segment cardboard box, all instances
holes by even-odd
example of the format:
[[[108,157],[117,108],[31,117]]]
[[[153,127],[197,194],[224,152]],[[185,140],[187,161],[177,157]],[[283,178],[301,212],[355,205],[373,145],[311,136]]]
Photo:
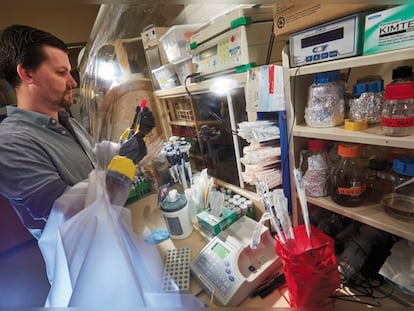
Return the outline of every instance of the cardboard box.
[[[273,5],[274,26],[274,30],[276,37],[284,35],[288,35],[294,32],[338,18],[354,13],[363,11],[374,7],[374,5],[364,4],[344,4],[312,4],[306,5],[284,4],[277,4]]]
[[[414,5],[404,5],[377,12],[366,16],[365,21],[364,44],[363,55],[370,54],[411,47],[414,46]]]
[[[220,232],[228,227],[237,220],[236,213],[232,210],[225,208],[223,208],[221,217],[216,217],[211,215],[209,211],[203,211],[197,214],[197,219],[199,226],[200,230],[204,233],[209,237],[214,237]]]

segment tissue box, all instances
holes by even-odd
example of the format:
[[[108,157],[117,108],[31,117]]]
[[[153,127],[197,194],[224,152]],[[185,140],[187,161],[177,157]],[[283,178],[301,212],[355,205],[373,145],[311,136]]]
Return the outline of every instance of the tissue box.
[[[365,32],[363,53],[364,55],[405,48],[414,46],[414,5],[410,4],[395,7],[382,11],[371,14],[366,16],[365,25]]]
[[[197,215],[197,219],[199,226],[200,230],[208,236],[213,237],[236,221],[237,217],[235,211],[225,208],[223,208],[221,217],[216,217],[211,215],[209,211],[205,211],[201,212]]]

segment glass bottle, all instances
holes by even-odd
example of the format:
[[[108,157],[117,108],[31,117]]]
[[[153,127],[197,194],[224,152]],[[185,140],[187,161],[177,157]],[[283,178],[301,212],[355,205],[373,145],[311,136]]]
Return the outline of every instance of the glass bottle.
[[[332,186],[331,196],[332,200],[336,203],[343,206],[352,207],[359,206],[364,201],[366,193],[366,189],[365,170],[359,165],[360,148],[358,145],[340,144],[338,146],[338,154],[340,158],[339,162],[334,166],[331,172],[331,188]]]
[[[329,177],[330,163],[327,151],[327,141],[316,139],[308,139],[308,149],[301,152],[300,169],[305,188],[306,194],[313,197],[319,197],[328,195],[329,189]]]
[[[340,79],[340,72],[338,70],[315,74],[313,77],[313,82],[309,89],[308,100],[305,110],[305,120],[307,125],[311,127],[332,127],[343,124],[345,113],[344,86]]]
[[[386,86],[384,98],[385,100],[381,116],[381,125],[383,134],[390,136],[408,136],[414,133],[414,85],[412,81],[407,83],[400,83],[396,84],[392,83]]]
[[[371,202],[375,203],[379,203],[384,195],[391,192],[393,187],[391,175],[387,169],[387,161],[384,159],[374,159],[369,159],[369,163],[366,180],[367,184],[366,199]]]
[[[407,221],[414,222],[414,158],[410,157],[404,157],[406,158],[395,159],[393,162],[393,170],[394,182],[392,192],[384,196],[381,202],[381,204],[386,212],[392,216]]]

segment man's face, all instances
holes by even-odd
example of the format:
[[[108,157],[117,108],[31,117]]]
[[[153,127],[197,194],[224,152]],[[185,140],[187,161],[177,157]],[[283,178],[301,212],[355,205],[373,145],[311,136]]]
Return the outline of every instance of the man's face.
[[[38,68],[32,72],[33,83],[41,105],[48,105],[48,108],[57,111],[62,110],[66,108],[70,108],[72,104],[72,95],[73,97],[72,89],[77,86],[76,82],[70,74],[71,67],[68,56],[64,51],[53,47],[46,46],[43,49],[46,56],[46,60],[42,62]]]

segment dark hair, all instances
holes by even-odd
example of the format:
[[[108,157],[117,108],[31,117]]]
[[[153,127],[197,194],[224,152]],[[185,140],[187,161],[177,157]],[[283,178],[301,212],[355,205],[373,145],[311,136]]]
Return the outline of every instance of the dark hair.
[[[60,39],[49,33],[29,26],[21,25],[13,25],[4,29],[0,36],[0,78],[4,79],[14,88],[19,85],[20,85],[21,81],[17,73],[17,65],[22,64],[24,68],[32,69],[36,69],[46,58],[43,51],[43,46],[52,46],[68,53],[67,45]]]

